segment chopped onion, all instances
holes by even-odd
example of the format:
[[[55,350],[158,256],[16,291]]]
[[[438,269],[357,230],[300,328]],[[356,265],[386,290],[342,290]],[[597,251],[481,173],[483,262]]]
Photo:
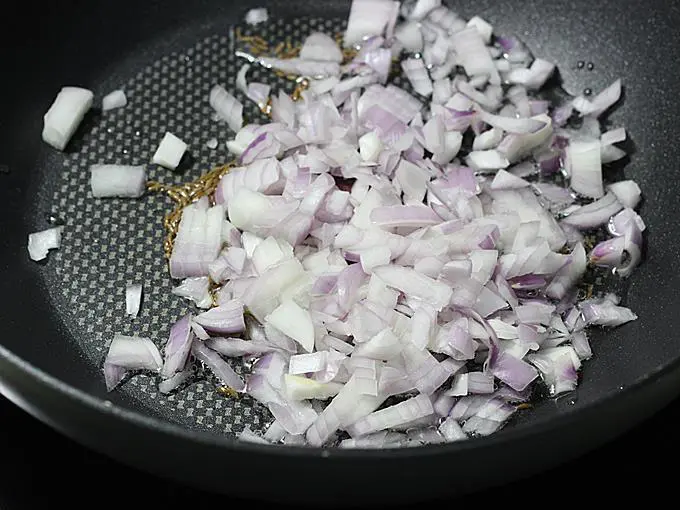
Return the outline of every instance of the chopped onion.
[[[573,107],[583,115],[591,116],[596,118],[606,111],[620,99],[622,91],[621,80],[616,80],[614,83],[601,92],[591,101],[587,100],[582,95],[573,100]]]
[[[607,186],[608,190],[615,195],[619,202],[628,208],[633,209],[638,205],[641,199],[641,190],[635,181],[629,180],[613,183]]]
[[[166,132],[162,140],[153,156],[152,161],[154,163],[169,169],[174,170],[177,168],[187,148],[187,144],[170,132]]]
[[[269,17],[268,12],[266,8],[257,8],[251,9],[246,13],[245,22],[250,25],[257,25],[264,22],[268,21]]]
[[[126,286],[126,313],[133,317],[137,317],[140,308],[142,297],[142,292],[143,288],[142,284],[134,284]]]
[[[466,22],[438,0],[418,0],[402,8],[403,25],[396,26],[400,4],[392,0],[353,0],[344,43],[358,52],[346,63],[335,39],[319,31],[309,34],[296,58],[254,57],[236,74],[236,89],[264,108],[271,89],[266,83],[247,83],[247,73],[254,64],[309,80],[296,102],[283,91],[271,98],[271,123],[243,125],[243,106],[220,85],[210,91],[210,105],[235,133],[226,145],[240,162],[221,178],[214,193],[184,207],[170,259],[170,276],[185,279],[172,292],[189,299],[205,311],[187,314],[172,327],[162,368],[151,341],[118,344],[104,364],[105,383],[110,390],[138,367],[161,371],[160,392],[171,392],[193,378],[188,354],[214,373],[220,383],[244,392],[268,408],[275,420],[263,438],[246,430],[240,436],[246,441],[325,446],[350,433],[339,445],[350,448],[414,446],[488,435],[500,429],[540,383],[554,395],[576,388],[581,361],[592,356],[586,328],[595,324],[614,328],[637,317],[613,295],[582,301],[577,291],[589,262],[626,279],[642,260],[644,222],[634,210],[642,196],[634,181],[610,182],[605,165],[626,155],[616,145],[628,137],[623,127],[602,133],[598,117],[617,101],[621,91],[619,81],[592,100],[581,97],[557,106],[537,95],[556,67],[533,56],[516,38],[493,38],[493,27],[478,15]],[[144,173],[135,180],[121,177],[120,190],[106,181],[101,196],[144,193]],[[602,227],[612,235],[586,254],[584,246],[587,230]],[[254,360],[246,385],[225,358]],[[387,81],[397,58],[411,87],[404,90]],[[582,128],[564,127],[576,111],[582,117]]]
[[[300,51],[300,58],[307,60],[328,61],[341,63],[343,59],[342,52],[332,37],[320,32],[315,32],[307,36]]]
[[[191,347],[191,351],[196,359],[206,365],[223,384],[236,391],[241,392],[245,390],[245,384],[238,374],[231,368],[229,364],[222,359],[219,354],[209,348],[201,342],[194,341]]]
[[[60,226],[29,234],[28,239],[28,249],[30,258],[35,261],[39,261],[45,259],[50,249],[57,249],[60,247],[62,234],[64,228],[63,226]]]
[[[266,322],[299,343],[307,352],[312,352],[314,347],[314,329],[311,317],[308,311],[304,309],[292,300],[284,301],[264,319]]]
[[[613,216],[623,208],[621,204],[614,193],[609,192],[596,201],[581,207],[570,213],[562,222],[582,229],[597,227],[606,223]]]
[[[42,135],[44,141],[58,150],[63,151],[92,105],[94,96],[92,91],[77,87],[62,87],[55,100],[44,116]]]
[[[244,331],[245,327],[242,303],[237,300],[232,301],[211,309],[196,316],[194,320],[198,324],[202,326],[206,329],[218,333],[236,333]]]
[[[141,166],[111,165],[92,165],[90,168],[91,176],[90,180],[92,195],[97,198],[112,197],[125,197],[134,198],[141,197],[145,192],[147,179],[145,167]]]
[[[600,141],[590,142],[584,142],[572,141],[566,150],[566,167],[571,177],[570,186],[573,190],[585,196],[592,198],[601,198],[604,194],[602,179],[601,156]]]
[[[127,104],[127,98],[123,90],[115,90],[103,97],[102,102],[102,111],[108,111],[114,109],[125,107]]]
[[[433,91],[433,87],[423,60],[412,58],[402,61],[401,65],[404,72],[415,92],[423,96],[427,96],[431,95]]]
[[[155,345],[150,339],[146,338],[116,334],[111,343],[105,360],[105,364],[112,365],[128,370],[149,370],[155,372],[160,371],[163,363],[160,353]]]
[[[300,58],[281,59],[269,57],[265,57],[259,60],[262,65],[268,68],[272,68],[290,74],[315,78],[323,78],[340,74],[340,67],[337,62],[327,61],[323,61],[307,60]]]
[[[172,289],[172,293],[181,297],[189,299],[195,303],[197,307],[206,309],[212,307],[212,299],[209,290],[210,282],[208,277],[193,277],[191,278],[187,278],[178,286]]]
[[[190,380],[193,374],[192,370],[184,370],[177,373],[171,377],[160,382],[158,386],[159,391],[164,394],[168,394],[176,390],[182,386]]]
[[[186,364],[192,345],[193,337],[193,333],[191,328],[192,318],[191,314],[187,314],[172,326],[168,340],[165,346],[165,361],[160,374],[166,379],[183,370]]]
[[[373,36],[379,36],[385,33],[390,38],[399,12],[399,2],[391,0],[353,0],[343,41],[346,47],[361,43],[366,38]]]
[[[216,85],[210,90],[209,101],[210,105],[222,119],[226,121],[232,131],[237,132],[241,129],[243,122],[242,114],[243,110],[243,105],[220,85]]]

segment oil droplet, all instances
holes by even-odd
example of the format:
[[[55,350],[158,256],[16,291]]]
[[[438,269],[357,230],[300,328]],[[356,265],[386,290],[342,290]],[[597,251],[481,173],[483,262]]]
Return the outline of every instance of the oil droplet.
[[[582,69],[585,65],[585,62],[581,60],[577,62],[577,67],[578,69]]]
[[[141,134],[139,130],[138,130],[134,132],[135,136],[140,136]]]
[[[572,398],[572,399],[568,401],[568,404],[572,406],[576,404],[577,403],[577,399],[576,398]]]
[[[594,68],[595,66],[593,62],[588,62],[586,68],[590,71],[594,70]]]
[[[123,154],[127,154],[130,152],[126,149],[123,149],[122,152]]]
[[[56,225],[56,226],[63,225],[64,223],[59,217],[54,214],[50,212],[46,212],[44,215],[45,219],[49,224]]]
[[[624,385],[620,385],[618,389],[621,390],[623,390],[624,389]]]
[[[592,89],[588,88],[586,88],[583,93],[584,93],[585,96],[589,96],[592,95]]]
[[[107,133],[111,134],[112,132],[113,134],[113,130],[110,126],[108,129],[107,127]]]

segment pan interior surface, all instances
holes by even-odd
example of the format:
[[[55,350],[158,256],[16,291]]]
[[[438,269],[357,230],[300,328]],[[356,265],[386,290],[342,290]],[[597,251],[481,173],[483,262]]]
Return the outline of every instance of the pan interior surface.
[[[128,408],[191,428],[232,436],[246,428],[262,432],[271,421],[268,412],[248,397],[236,399],[221,396],[211,378],[200,380],[170,397],[159,394],[155,378],[138,374],[114,393],[106,394],[100,367],[114,332],[150,337],[160,346],[167,336],[170,325],[189,309],[185,301],[171,294],[172,283],[164,261],[162,217],[172,206],[166,196],[151,193],[139,200],[94,200],[89,193],[89,166],[96,163],[147,164],[166,130],[188,142],[190,156],[178,173],[148,165],[149,178],[165,183],[182,183],[230,159],[223,142],[233,137],[224,123],[216,122],[207,100],[210,88],[218,82],[233,91],[236,74],[243,62],[233,54],[239,46],[231,26],[242,19],[247,7],[203,1],[189,7],[173,1],[174,15],[166,14],[155,1],[139,8],[135,19],[111,12],[116,22],[130,24],[135,43],[106,54],[113,59],[91,59],[87,71],[65,61],[59,72],[41,75],[54,66],[29,71],[36,97],[23,97],[9,113],[14,128],[1,127],[12,147],[22,147],[11,158],[2,204],[5,217],[16,217],[16,207],[23,207],[23,220],[10,227],[3,243],[1,272],[14,291],[3,299],[9,320],[0,326],[4,345],[36,366],[84,391]],[[557,63],[566,91],[578,95],[585,87],[598,91],[620,76],[626,88],[624,102],[606,120],[611,127],[625,126],[637,149],[622,173],[640,183],[645,201],[641,213],[648,227],[646,260],[629,282],[624,302],[639,315],[638,321],[609,332],[594,331],[591,337],[595,357],[585,364],[579,389],[563,399],[539,401],[531,411],[522,413],[507,428],[527,426],[573,412],[644,379],[679,357],[680,339],[674,333],[678,303],[678,254],[673,241],[680,231],[674,207],[673,179],[679,150],[668,142],[678,131],[679,106],[675,100],[680,88],[663,55],[670,55],[678,36],[672,26],[680,20],[676,7],[656,1],[654,11],[635,2],[504,2],[463,0],[450,7],[464,16],[481,15],[495,26],[497,34],[518,35],[536,55]],[[40,143],[41,117],[61,85],[80,85],[94,90],[97,98],[115,89],[124,88],[130,103],[124,108],[104,113],[95,110],[85,121],[63,155]],[[348,4],[331,2],[313,6],[296,1],[270,4],[270,19],[258,34],[272,46],[287,39],[299,44],[310,31],[342,32]],[[48,228],[54,220],[65,223],[62,246],[43,265],[29,261],[25,248],[27,233]],[[125,285],[131,283],[144,283],[144,297],[140,315],[134,320],[125,315]],[[292,90],[291,83],[255,66],[248,78]],[[112,44],[92,29],[85,51],[98,55],[97,45]],[[250,102],[243,115],[249,121],[265,120]],[[593,61],[594,71],[578,70],[577,61]],[[221,142],[217,150],[208,149],[205,142],[214,137]],[[641,30],[636,11],[644,9],[645,28]],[[666,34],[649,42],[646,33]],[[20,112],[19,106],[30,101],[36,104]],[[96,16],[93,23],[106,23]]]

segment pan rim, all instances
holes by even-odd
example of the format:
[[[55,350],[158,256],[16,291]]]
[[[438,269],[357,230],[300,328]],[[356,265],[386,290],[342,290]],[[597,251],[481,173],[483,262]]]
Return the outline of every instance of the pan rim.
[[[567,414],[504,431],[499,434],[448,443],[424,445],[413,448],[378,449],[299,447],[287,445],[266,445],[243,441],[230,437],[188,428],[130,409],[114,405],[81,389],[77,388],[38,368],[0,344],[0,357],[34,380],[96,412],[129,422],[133,425],[154,432],[159,432],[183,440],[242,453],[291,456],[299,458],[354,459],[369,457],[373,460],[382,459],[395,459],[449,455],[481,447],[492,448],[563,428],[576,421],[594,407],[616,401],[653,384],[680,368],[680,358],[660,366],[620,391],[607,393],[604,397],[594,400],[574,409]],[[0,393],[18,405],[14,398],[7,395],[5,388],[0,383]],[[32,403],[19,394],[18,400],[29,407]],[[54,428],[54,424],[30,412],[30,414]],[[4,379],[0,374],[0,382]]]

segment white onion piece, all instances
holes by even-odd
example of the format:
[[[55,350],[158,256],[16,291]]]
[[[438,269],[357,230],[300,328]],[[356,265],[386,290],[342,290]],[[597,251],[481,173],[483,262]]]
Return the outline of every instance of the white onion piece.
[[[338,394],[344,385],[338,383],[330,382],[326,383],[322,383],[306,377],[297,375],[285,374],[284,381],[286,394],[289,399],[294,401],[298,400],[317,399],[325,400]]]
[[[233,300],[211,309],[198,315],[194,319],[195,322],[210,331],[223,334],[238,333],[244,331],[245,327],[242,303],[237,300]]]
[[[176,169],[187,149],[187,144],[170,132],[166,132],[155,152],[152,158],[152,162],[172,170]]]
[[[582,229],[593,228],[605,224],[614,215],[620,211],[623,207],[616,197],[613,192],[608,192],[601,198],[587,205],[581,207],[570,213],[562,222]]]
[[[571,346],[560,346],[558,347],[543,349],[535,354],[531,354],[527,356],[528,360],[540,371],[542,377],[548,388],[551,395],[555,395],[572,390],[576,387],[578,378],[577,370],[580,368],[581,363],[579,357]]]
[[[198,202],[184,208],[170,259],[170,273],[173,278],[182,278],[208,275],[209,265],[218,257],[221,243],[221,233],[224,210],[221,206],[215,206],[209,209],[201,209]]]
[[[355,357],[365,357],[378,360],[389,360],[398,356],[401,352],[401,344],[399,339],[390,328],[385,328],[366,342],[362,343],[355,348],[352,354],[352,360]]]
[[[358,141],[360,155],[363,160],[367,162],[374,162],[378,160],[378,158],[384,147],[379,137],[376,132],[370,131],[362,136]]]
[[[327,352],[323,351],[321,352],[317,352],[292,356],[289,362],[289,367],[288,374],[295,375],[318,372],[325,368],[327,363]]]
[[[243,302],[248,308],[252,315],[261,322],[264,323],[265,317],[279,306],[280,302],[280,296],[283,291],[304,276],[305,272],[299,261],[295,259],[289,259],[269,269],[255,280],[248,288],[243,296]]]
[[[452,295],[452,290],[446,285],[418,273],[412,269],[404,267],[389,265],[374,268],[374,273],[383,281],[388,285],[403,292],[408,295],[418,298],[432,305],[435,309],[440,310],[449,303]]]
[[[115,90],[103,97],[102,102],[102,110],[107,111],[119,108],[125,107],[127,104],[127,98],[124,91],[119,89],[120,90]]]
[[[552,122],[551,118],[547,115],[543,114],[532,117],[533,120],[537,120],[544,123],[544,127],[533,133],[523,134],[509,134],[500,143],[497,148],[511,163],[517,162],[530,154],[549,140],[553,133]]]
[[[327,61],[306,60],[301,58],[282,59],[270,57],[262,57],[259,62],[265,67],[272,68],[288,74],[318,78],[325,78],[329,76],[333,76],[340,75],[340,67],[337,62]]]
[[[385,34],[390,38],[399,12],[399,2],[391,0],[353,0],[343,40],[346,48],[361,43],[363,39],[372,36],[379,36]]]
[[[29,234],[28,239],[28,249],[30,258],[35,261],[39,261],[44,259],[47,257],[49,250],[59,248],[61,244],[61,238],[64,227],[62,226],[52,228]]]
[[[181,284],[172,290],[173,294],[189,299],[195,303],[197,307],[206,309],[212,307],[212,299],[209,292],[210,282],[209,277],[191,277],[183,280]]]
[[[584,319],[587,325],[596,325],[608,327],[615,327],[637,319],[637,315],[628,308],[619,306],[606,299],[599,303],[597,302],[588,302],[581,304],[580,308]]]
[[[453,442],[467,439],[467,434],[463,430],[459,423],[452,417],[447,417],[441,424],[438,429],[447,442]]]
[[[479,119],[494,127],[501,129],[509,133],[518,134],[527,134],[537,132],[546,127],[546,122],[537,118],[530,118],[526,119],[518,118],[511,118],[498,115],[494,115],[483,110],[479,110],[478,113]]]
[[[641,199],[641,190],[635,181],[631,180],[627,180],[614,183],[607,186],[607,190],[614,194],[620,203],[628,208],[633,209],[638,205]]]
[[[323,411],[306,433],[306,438],[311,446],[320,446],[325,443],[336,430],[356,422],[359,419],[371,413],[382,404],[384,398],[359,393],[359,383],[356,376],[352,376],[330,403]]]
[[[165,360],[160,374],[166,379],[172,377],[174,374],[183,370],[186,364],[191,348],[193,340],[193,331],[191,327],[192,322],[192,318],[191,314],[187,314],[172,326],[165,348]]]
[[[401,66],[404,73],[411,84],[415,92],[423,96],[428,96],[432,94],[433,90],[433,86],[424,63],[422,59],[409,58],[402,61]]]
[[[227,338],[216,337],[205,339],[205,345],[211,349],[226,357],[239,357],[249,355],[262,355],[276,350],[276,347],[270,344],[252,340],[248,341],[238,338]]]
[[[555,65],[542,59],[536,59],[528,69],[517,68],[510,71],[507,76],[507,80],[511,83],[523,85],[530,90],[539,90],[553,73],[555,69]]]
[[[478,16],[474,16],[468,21],[467,26],[470,27],[475,27],[483,39],[485,44],[490,44],[493,31],[493,27],[486,21],[482,18]]]
[[[441,6],[441,0],[417,0],[411,11],[406,15],[407,19],[419,21],[425,18],[432,11],[436,8]]]
[[[423,38],[421,30],[417,22],[407,22],[400,25],[395,31],[395,39],[402,45],[405,50],[412,52],[418,52],[423,50]]]
[[[314,348],[314,328],[310,313],[292,300],[285,300],[278,307],[265,317],[265,321],[300,344],[307,352],[312,352]]]
[[[241,441],[258,444],[267,444],[265,445],[271,444],[267,440],[259,436],[253,432],[248,429],[244,429],[238,436],[238,440]]]
[[[566,167],[571,177],[570,186],[573,190],[585,196],[592,198],[601,198],[604,194],[602,179],[601,154],[600,141],[588,142],[572,141],[566,150]]]
[[[266,8],[255,8],[248,11],[245,16],[245,22],[250,25],[257,25],[264,22],[268,21],[269,17],[268,12]]]
[[[496,148],[501,141],[503,137],[503,130],[499,128],[492,128],[476,136],[473,143],[473,151],[489,150]]]
[[[209,100],[210,105],[222,119],[226,121],[232,131],[238,132],[243,125],[243,106],[236,98],[219,85],[215,85],[210,91]]]
[[[191,379],[193,372],[188,369],[177,373],[171,377],[163,380],[159,383],[158,388],[159,392],[164,394],[168,394],[174,391]]]
[[[90,168],[91,175],[90,182],[92,194],[96,198],[113,197],[123,197],[136,198],[142,196],[146,189],[146,171],[144,166],[110,165],[92,165]]]
[[[468,166],[476,171],[492,171],[507,168],[511,163],[497,150],[493,149],[491,150],[473,151],[469,153],[466,159]]]
[[[141,304],[143,287],[142,284],[134,284],[126,286],[125,297],[126,295],[126,313],[133,317],[137,317]]]
[[[418,419],[435,414],[430,399],[425,395],[419,395],[408,400],[382,410],[373,413],[358,421],[349,427],[349,430],[352,435],[363,435],[403,425]]]
[[[606,132],[601,135],[600,141],[603,146],[611,145],[615,143],[619,143],[625,141],[627,137],[625,128],[618,128]]]
[[[530,186],[529,182],[506,171],[501,168],[496,174],[491,184],[491,189],[497,190],[508,189],[519,189],[525,187]]]
[[[450,79],[447,77],[442,78],[433,80],[433,93],[432,102],[436,104],[443,104],[447,102],[453,95],[453,91]]]
[[[245,390],[245,384],[239,375],[233,370],[229,364],[222,359],[218,353],[210,349],[202,342],[194,341],[191,348],[191,352],[197,360],[206,365],[223,384],[236,391],[241,392]]]
[[[414,164],[402,159],[395,171],[395,178],[398,182],[400,187],[407,199],[419,202],[422,201],[425,195],[429,178],[427,172]]]
[[[207,147],[212,150],[216,149],[218,146],[218,139],[213,137],[206,142],[206,147]]]
[[[567,293],[581,278],[586,270],[587,262],[585,250],[581,243],[577,243],[571,254],[571,259],[570,263],[563,267],[555,276],[546,290],[546,294],[555,299],[562,299]]]
[[[115,334],[111,343],[105,361],[106,364],[114,365],[129,370],[148,370],[156,372],[160,371],[163,363],[160,353],[155,345],[150,339],[146,338]]]
[[[305,40],[300,51],[300,58],[307,60],[342,62],[343,58],[342,52],[332,37],[320,32],[313,32]]]
[[[491,84],[500,84],[500,78],[492,59],[486,47],[483,37],[475,26],[471,26],[463,30],[456,32],[451,39],[452,46],[459,60],[459,64],[463,66],[468,76],[489,75]]]
[[[574,108],[584,116],[590,116],[596,118],[606,111],[620,99],[622,91],[621,80],[617,80],[591,100],[588,100],[582,96],[577,97],[572,103]]]
[[[58,150],[63,151],[92,105],[94,96],[92,91],[77,87],[62,87],[55,100],[44,116],[42,135],[44,141]]]

